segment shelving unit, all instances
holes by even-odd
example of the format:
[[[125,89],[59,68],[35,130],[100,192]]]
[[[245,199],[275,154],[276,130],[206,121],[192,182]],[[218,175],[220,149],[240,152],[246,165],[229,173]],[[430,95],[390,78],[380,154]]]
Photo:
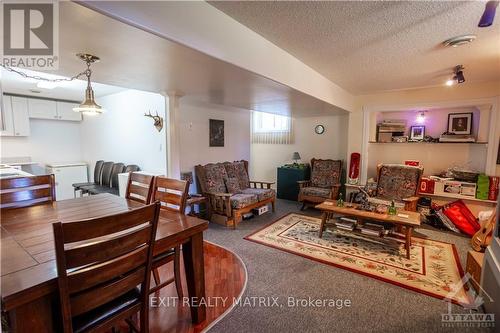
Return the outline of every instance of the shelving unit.
[[[496,201],[479,199],[472,197],[468,197],[459,195],[449,194],[435,194],[419,193],[418,196],[423,197],[431,197],[447,199],[460,199],[466,201],[480,202],[483,203],[496,204]]]
[[[413,141],[405,142],[385,142],[369,141],[370,144],[418,144],[422,145],[429,144],[435,145],[433,144],[441,144],[445,145],[449,144],[456,145],[462,144],[469,145],[486,145],[489,143],[487,142],[411,142]]]

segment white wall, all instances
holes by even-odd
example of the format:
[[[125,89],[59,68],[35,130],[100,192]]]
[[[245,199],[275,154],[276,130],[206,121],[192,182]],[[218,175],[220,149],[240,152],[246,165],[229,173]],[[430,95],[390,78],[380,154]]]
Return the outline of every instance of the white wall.
[[[208,104],[189,103],[180,99],[180,162],[181,172],[194,171],[194,165],[219,162],[241,160],[250,160],[250,112],[246,110],[223,106]],[[224,120],[225,143],[224,147],[209,147],[209,119],[213,119]],[[195,186],[191,185],[190,191],[195,193]]]
[[[145,117],[144,113],[151,111],[154,115],[156,111],[160,116],[165,117],[165,99],[162,95],[134,90],[129,90],[99,98],[98,101],[106,111],[98,116],[85,116],[81,126],[83,159],[90,164],[90,172],[92,172],[95,161],[103,159],[108,161],[121,162],[125,164],[137,164],[142,170],[166,174],[165,128],[159,133],[153,125],[153,119]]]
[[[1,154],[2,158],[9,157],[31,157],[34,162],[46,163],[51,162],[74,162],[82,160],[81,133],[79,122],[59,121],[35,119],[30,119],[31,134],[27,137],[1,137]]]
[[[286,145],[280,144],[252,144],[251,149],[251,156],[250,173],[252,179],[264,181],[276,181],[278,167],[291,162],[293,152],[299,152],[303,162],[309,163],[312,158],[323,158],[340,159],[346,162],[347,146],[348,115],[340,116],[309,117],[299,118],[294,118],[293,123],[294,143]],[[315,126],[320,124],[325,126],[325,132],[321,135],[316,134],[314,130]]]

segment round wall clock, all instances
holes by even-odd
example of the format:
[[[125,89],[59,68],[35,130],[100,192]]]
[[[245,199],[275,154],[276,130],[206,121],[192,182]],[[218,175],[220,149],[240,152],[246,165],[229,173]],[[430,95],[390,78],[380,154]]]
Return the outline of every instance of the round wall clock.
[[[318,134],[323,134],[325,131],[325,127],[322,125],[317,125],[315,128],[315,133]]]

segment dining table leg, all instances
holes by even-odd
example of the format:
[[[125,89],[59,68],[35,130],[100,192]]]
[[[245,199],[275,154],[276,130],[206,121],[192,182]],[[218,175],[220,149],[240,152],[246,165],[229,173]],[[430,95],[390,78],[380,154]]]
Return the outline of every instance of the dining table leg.
[[[182,250],[187,283],[188,295],[190,299],[190,306],[192,322],[196,324],[203,322],[206,317],[206,301],[205,291],[203,241],[203,235],[201,231],[200,233],[193,235],[188,242],[183,244]]]

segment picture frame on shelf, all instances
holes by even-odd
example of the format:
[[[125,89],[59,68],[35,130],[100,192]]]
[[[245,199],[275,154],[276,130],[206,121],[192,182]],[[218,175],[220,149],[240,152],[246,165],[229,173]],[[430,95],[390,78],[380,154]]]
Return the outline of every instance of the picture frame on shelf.
[[[411,126],[410,129],[410,141],[423,141],[425,134],[425,126],[420,125],[418,126]]]
[[[448,125],[447,132],[460,135],[472,135],[472,129],[473,113],[471,112],[469,113],[452,113],[448,114]]]

